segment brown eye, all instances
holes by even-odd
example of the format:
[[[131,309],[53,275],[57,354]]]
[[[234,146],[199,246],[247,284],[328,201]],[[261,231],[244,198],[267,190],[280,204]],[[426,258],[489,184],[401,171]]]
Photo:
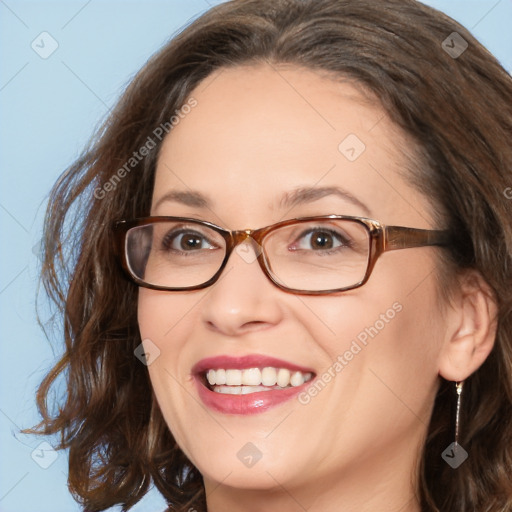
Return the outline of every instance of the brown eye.
[[[185,234],[179,237],[179,244],[181,249],[185,250],[189,250],[201,248],[202,242],[202,238],[198,236],[191,234]]]
[[[299,250],[323,252],[351,247],[351,240],[341,232],[338,232],[330,229],[318,228],[313,228],[301,234],[293,245],[293,250]]]
[[[213,249],[214,247],[206,237],[199,233],[192,231],[184,231],[174,231],[167,234],[162,241],[162,245],[165,250],[188,252],[192,252],[207,249]]]
[[[320,231],[311,233],[309,244],[310,244],[311,248],[316,249],[329,249],[333,247],[334,243],[332,235],[326,232]]]

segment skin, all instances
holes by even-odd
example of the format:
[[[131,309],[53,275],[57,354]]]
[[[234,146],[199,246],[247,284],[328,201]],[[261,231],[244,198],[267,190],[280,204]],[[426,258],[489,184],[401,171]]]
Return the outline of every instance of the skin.
[[[279,290],[266,278],[256,262],[248,263],[234,252],[220,280],[210,288],[188,292],[163,292],[140,288],[138,317],[142,339],[149,339],[160,349],[160,355],[149,367],[150,378],[162,413],[179,446],[203,474],[209,511],[376,511],[420,511],[415,491],[418,462],[440,377],[461,381],[479,367],[493,346],[493,304],[479,275],[462,276],[449,305],[440,302],[435,270],[439,248],[419,248],[387,252],[379,258],[369,282],[356,290],[325,296],[299,296]],[[199,104],[167,136],[159,156],[151,215],[187,216],[210,221],[229,229],[259,228],[288,218],[335,213],[371,217],[385,224],[433,229],[430,201],[407,183],[403,176],[407,160],[402,151],[413,152],[411,143],[390,121],[379,106],[362,95],[359,87],[299,68],[263,65],[219,70],[191,93]],[[319,377],[350,347],[353,340],[397,302],[403,309],[306,405],[293,399],[262,414],[248,416],[226,415],[206,409],[198,398],[190,368],[202,358],[219,355],[265,354],[312,368]],[[302,187],[324,187],[339,186],[366,205],[367,209],[335,194],[285,210],[279,205],[283,195]],[[159,200],[170,191],[199,192],[209,199],[209,207]],[[355,134],[367,148],[354,162],[349,161],[337,147],[350,134]],[[261,460],[248,469],[236,455],[250,441],[262,452]]]

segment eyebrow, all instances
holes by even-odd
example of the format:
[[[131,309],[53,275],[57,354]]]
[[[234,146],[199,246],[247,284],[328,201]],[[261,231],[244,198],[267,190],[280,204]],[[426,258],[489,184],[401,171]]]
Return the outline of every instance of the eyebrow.
[[[362,209],[367,216],[371,216],[371,212],[367,206],[357,198],[345,190],[338,187],[331,186],[329,187],[302,187],[292,192],[285,193],[281,199],[279,205],[281,209],[290,209],[299,205],[310,203],[331,195],[339,197]],[[164,202],[176,202],[187,206],[199,208],[211,208],[211,204],[207,197],[201,193],[196,191],[170,191],[161,197],[156,203],[154,207],[156,209]]]
[[[364,203],[347,191],[335,186],[328,187],[302,187],[290,193],[286,193],[281,200],[280,205],[283,209],[289,209],[302,204],[313,202],[328,196],[335,195],[345,200],[362,209],[367,216],[371,216],[371,211]]]
[[[164,202],[176,202],[188,206],[200,208],[210,208],[210,203],[206,197],[199,192],[193,191],[170,191],[160,198],[156,203],[154,207],[156,209]]]

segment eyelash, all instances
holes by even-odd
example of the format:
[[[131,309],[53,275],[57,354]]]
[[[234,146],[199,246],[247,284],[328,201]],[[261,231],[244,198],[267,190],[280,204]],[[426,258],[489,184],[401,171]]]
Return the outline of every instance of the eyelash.
[[[354,245],[348,238],[343,236],[339,233],[331,229],[320,227],[316,227],[312,228],[309,228],[301,233],[295,240],[299,241],[306,236],[311,234],[317,231],[328,234],[343,245],[337,247],[321,251],[318,251],[324,254],[330,254],[339,250],[343,248],[350,248]]]
[[[172,247],[172,243],[181,235],[185,235],[186,234],[195,236],[201,239],[211,246],[215,245],[204,235],[192,229],[182,228],[177,228],[166,234],[163,238],[161,244],[164,249],[168,251],[173,251],[177,253],[184,254],[190,253],[189,251],[181,251]],[[190,251],[191,253],[195,251]]]

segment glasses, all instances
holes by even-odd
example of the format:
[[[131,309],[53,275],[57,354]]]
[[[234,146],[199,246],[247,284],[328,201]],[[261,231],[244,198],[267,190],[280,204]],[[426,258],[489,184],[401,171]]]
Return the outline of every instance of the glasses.
[[[427,246],[448,245],[448,232],[396,226],[387,226],[368,218],[334,215],[328,215],[287,220],[256,230],[229,231],[209,222],[180,217],[149,217],[115,223],[118,247],[124,269],[135,283],[146,288],[169,291],[197,290],[210,286],[218,280],[234,249],[247,262],[257,260],[261,269],[274,285],[285,291],[302,294],[317,295],[335,293],[360,287],[367,282],[379,256],[386,251]]]

